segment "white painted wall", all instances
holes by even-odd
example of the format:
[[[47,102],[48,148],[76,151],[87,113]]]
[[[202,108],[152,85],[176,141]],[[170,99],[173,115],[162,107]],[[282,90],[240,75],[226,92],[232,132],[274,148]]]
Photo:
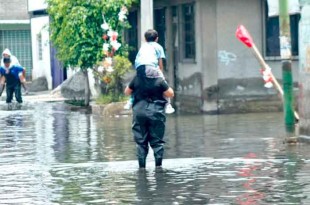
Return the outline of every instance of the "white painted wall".
[[[46,9],[47,8],[47,4],[45,0],[28,0],[28,11],[33,11]]]
[[[52,89],[52,78],[51,74],[50,55],[49,33],[48,30],[49,21],[49,17],[47,16],[43,16],[45,17],[40,17],[32,18],[31,21],[31,27],[32,49],[32,59],[33,63],[32,78],[36,79],[40,77],[46,77],[48,84],[48,89]],[[42,60],[39,59],[39,46],[37,38],[38,34],[41,34],[42,38],[42,54],[43,52]]]

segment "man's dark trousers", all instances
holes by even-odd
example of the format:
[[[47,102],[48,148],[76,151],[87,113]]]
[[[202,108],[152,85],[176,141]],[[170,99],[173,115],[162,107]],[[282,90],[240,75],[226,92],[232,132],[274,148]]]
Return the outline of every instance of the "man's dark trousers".
[[[15,93],[15,97],[17,102],[20,103],[22,103],[21,85],[20,83],[13,86],[8,86],[7,84],[6,89],[6,95],[7,93],[6,103],[11,103],[13,98],[13,94]]]
[[[143,168],[146,164],[146,158],[148,153],[149,143],[153,150],[155,159],[155,166],[161,166],[164,152],[164,143],[163,139],[165,130],[165,124],[166,118],[164,112],[164,107],[166,102],[160,101],[156,101],[152,102],[145,100],[141,100],[133,106],[133,120],[132,129],[134,136],[135,141],[137,145],[137,155],[139,163],[139,167]]]

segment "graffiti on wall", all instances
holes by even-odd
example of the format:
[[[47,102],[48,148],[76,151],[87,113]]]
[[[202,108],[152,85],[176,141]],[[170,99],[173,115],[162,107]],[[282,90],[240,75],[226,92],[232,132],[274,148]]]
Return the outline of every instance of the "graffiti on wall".
[[[220,62],[225,64],[227,66],[232,62],[237,60],[237,56],[234,53],[228,52],[224,50],[220,50],[218,53],[218,57]]]

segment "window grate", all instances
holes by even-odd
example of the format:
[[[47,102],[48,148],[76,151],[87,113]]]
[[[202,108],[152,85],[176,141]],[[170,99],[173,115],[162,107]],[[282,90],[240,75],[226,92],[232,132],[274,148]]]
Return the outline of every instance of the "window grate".
[[[32,63],[31,42],[31,35],[30,30],[0,30],[0,49],[1,53],[5,48],[9,48],[9,49],[14,56],[16,56],[22,66],[26,68],[26,78],[27,80],[31,80],[32,68]]]
[[[265,34],[266,40],[265,38],[266,43],[265,54],[268,57],[275,57],[280,56],[280,41],[279,37],[280,33],[279,22],[279,16],[275,16],[269,17],[268,14],[268,5],[266,0],[265,5]],[[291,14],[290,17],[291,47],[293,57],[294,56],[298,56],[298,26],[300,18],[300,14],[296,13],[298,14]]]
[[[183,17],[183,22],[182,20],[183,26],[182,24],[183,30],[183,34],[182,39],[184,52],[184,56],[183,57],[187,59],[191,59],[195,60],[196,56],[195,35],[195,20],[194,5],[192,4],[184,4],[182,8],[184,10],[182,11]]]

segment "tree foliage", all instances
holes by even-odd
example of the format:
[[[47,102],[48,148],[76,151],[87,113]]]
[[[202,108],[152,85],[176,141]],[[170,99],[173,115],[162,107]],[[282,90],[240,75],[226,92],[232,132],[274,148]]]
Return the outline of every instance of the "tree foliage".
[[[110,72],[104,71],[98,75],[104,83],[106,89],[105,93],[109,95],[111,99],[111,102],[116,102],[123,98],[123,89],[122,76],[128,72],[132,67],[131,62],[126,58],[119,55],[116,55],[113,59],[113,67],[114,71]]]
[[[102,37],[105,31],[101,27],[103,20],[103,15],[110,27],[119,33],[118,40],[124,44],[121,33],[124,29],[130,27],[127,21],[122,22],[122,24],[119,23],[119,18],[118,13],[123,6],[130,8],[137,0],[65,0],[67,1],[59,0],[47,0],[48,6],[48,10],[51,20],[50,25],[51,39],[58,52],[58,59],[67,65],[80,67],[82,69],[92,68],[97,62],[102,60],[104,54],[102,51],[102,47],[104,40]],[[124,45],[119,49],[118,54],[125,56],[127,51],[127,46]]]
[[[111,91],[116,91],[115,87],[119,87],[119,81],[126,70],[128,71],[128,64],[122,68],[113,69],[112,62],[116,62],[113,57],[119,54],[118,62],[125,62],[123,58],[127,58],[128,52],[128,47],[125,43],[122,35],[125,29],[130,27],[124,12],[139,0],[52,0],[47,0],[48,6],[48,12],[50,16],[50,26],[51,40],[57,51],[57,58],[67,66],[70,65],[71,68],[77,67],[81,69],[85,75],[86,79],[85,92],[85,99],[89,97],[89,88],[87,74],[87,69],[93,69],[97,70],[99,64],[102,60],[102,72],[95,72],[100,75],[100,79],[110,79],[111,83],[110,88],[114,87]],[[85,102],[86,106],[89,103]]]

